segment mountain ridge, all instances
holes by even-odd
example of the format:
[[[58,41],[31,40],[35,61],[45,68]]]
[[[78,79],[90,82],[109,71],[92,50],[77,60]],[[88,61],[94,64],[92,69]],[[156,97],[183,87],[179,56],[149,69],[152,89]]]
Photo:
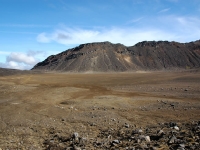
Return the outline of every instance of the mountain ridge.
[[[195,41],[187,43],[181,43],[173,41],[172,42],[166,41],[143,41],[138,43],[133,46],[126,46],[120,43],[114,44],[108,41],[104,42],[98,42],[82,44],[74,48],[69,49],[62,52],[56,55],[52,55],[48,57],[43,61],[35,65],[32,70],[60,71],[75,72],[86,72],[90,71],[99,72],[122,72],[127,71],[150,70],[161,70],[177,68],[180,69],[200,68],[200,40]]]

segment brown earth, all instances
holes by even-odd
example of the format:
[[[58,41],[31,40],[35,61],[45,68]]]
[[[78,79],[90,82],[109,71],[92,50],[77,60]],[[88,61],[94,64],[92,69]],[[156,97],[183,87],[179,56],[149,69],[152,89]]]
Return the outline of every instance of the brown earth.
[[[73,133],[77,132],[79,136],[84,137],[88,140],[100,140],[102,131],[110,130],[119,132],[119,128],[127,124],[133,128],[144,129],[147,127],[154,126],[168,122],[175,122],[179,124],[200,120],[200,72],[197,70],[189,70],[191,71],[173,72],[147,72],[113,73],[87,73],[83,74],[57,73],[29,74],[6,76],[0,76],[0,149],[50,149],[48,142],[56,143],[60,147],[65,147],[67,142],[60,137],[70,137]],[[106,149],[104,148],[95,148],[93,142],[88,142],[85,149]],[[59,149],[58,147],[53,149]],[[167,149],[165,146],[163,149]]]

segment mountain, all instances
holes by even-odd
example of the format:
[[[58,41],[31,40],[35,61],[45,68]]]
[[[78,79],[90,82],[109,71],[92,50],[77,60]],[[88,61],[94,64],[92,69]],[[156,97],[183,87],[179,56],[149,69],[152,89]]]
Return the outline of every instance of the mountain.
[[[80,46],[67,50],[56,55],[49,56],[48,58],[41,62],[35,65],[32,70],[60,71],[77,72],[86,72],[90,71],[95,72],[121,72],[126,71],[149,70],[177,69],[183,69],[200,68],[200,40],[197,41],[188,43],[183,43],[163,41],[146,41],[140,42],[133,46],[128,47],[121,44],[113,44],[109,42],[89,43],[85,44],[81,44]]]
[[[0,78],[2,76],[15,75],[29,74],[33,72],[34,71],[23,70],[11,69],[5,68],[1,68],[0,66]]]

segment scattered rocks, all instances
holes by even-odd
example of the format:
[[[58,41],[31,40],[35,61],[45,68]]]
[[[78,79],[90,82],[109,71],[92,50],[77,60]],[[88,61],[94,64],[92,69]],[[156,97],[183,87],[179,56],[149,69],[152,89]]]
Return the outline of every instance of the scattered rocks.
[[[78,132],[74,132],[70,137],[63,137],[58,134],[54,131],[52,136],[55,138],[46,139],[43,143],[47,150],[51,149],[67,149],[72,150],[95,149],[125,149],[129,150],[144,149],[150,149],[154,150],[163,149],[173,149],[180,150],[195,149],[200,149],[200,121],[196,122],[183,124],[172,122],[166,123],[162,123],[156,126],[143,128],[137,128],[133,126],[124,127],[129,124],[126,123],[120,127],[116,128],[117,129],[111,128],[100,130],[99,133],[94,137],[88,139],[82,136]]]

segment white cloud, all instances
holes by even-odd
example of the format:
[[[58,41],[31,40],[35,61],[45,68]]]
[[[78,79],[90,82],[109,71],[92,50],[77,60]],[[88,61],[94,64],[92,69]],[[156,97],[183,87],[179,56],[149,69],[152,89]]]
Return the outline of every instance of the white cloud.
[[[177,39],[173,39],[183,42],[188,42],[192,41],[197,40],[199,39],[200,31],[200,25],[199,27],[200,22],[200,18],[196,17],[186,16],[166,16],[161,18],[160,17],[160,21],[169,28],[170,31],[176,33],[177,37]]]
[[[0,63],[0,67],[7,68],[17,69],[24,70],[28,70],[32,68],[33,66],[39,62],[38,56],[44,58],[48,57],[47,56],[46,54],[45,56],[45,52],[39,51],[30,51],[32,50],[29,51],[25,53],[17,52],[13,52],[8,54],[8,53],[5,54],[6,60],[7,61],[3,62]]]
[[[0,67],[5,68],[15,69],[24,70],[28,70],[32,68],[32,66],[26,64],[20,63],[13,61],[8,61],[10,62],[0,63]]]
[[[109,41],[115,43],[122,43],[128,46],[133,45],[138,42],[145,40],[159,40],[163,39],[164,36],[166,40],[172,40],[174,36],[166,32],[164,32],[158,29],[142,29],[122,28],[113,28],[105,30],[99,29],[90,29],[72,28],[62,28],[64,29],[59,29],[51,33],[42,33],[38,35],[37,40],[37,41],[42,43],[53,42],[53,41],[58,43],[67,45],[70,44],[80,44],[85,43],[96,42]]]
[[[138,18],[128,21],[128,23],[126,24],[130,24],[138,22],[142,20],[143,19],[145,18],[143,17],[139,17],[141,18]]]
[[[7,64],[7,66],[8,68],[17,69],[23,70],[26,69],[26,66],[22,64],[20,64],[14,61],[9,61]]]
[[[12,62],[23,63],[29,65],[34,65],[39,61],[37,60],[32,56],[22,53],[20,53],[12,52],[7,58],[7,62]]]
[[[48,39],[46,33],[42,33],[37,36],[37,41],[39,41],[43,43],[48,43],[52,40],[49,38]]]
[[[164,9],[158,12],[158,13],[162,13],[166,12],[170,10],[170,8],[165,8],[167,9]]]
[[[71,28],[63,26],[60,27],[56,30],[50,33],[42,33],[37,36],[37,41],[42,43],[46,43],[55,42],[66,45],[79,44],[85,43],[96,42],[109,41],[113,43],[121,43],[128,46],[131,46],[139,42],[146,40],[150,41],[155,40],[163,40],[183,42],[187,42],[199,39],[200,31],[200,19],[196,17],[172,16],[162,16],[156,18],[153,20],[144,19],[140,18],[135,21],[142,20],[141,26],[129,27],[119,28],[121,27],[113,27],[108,29],[102,28],[93,28],[89,29],[79,28]],[[169,9],[162,10],[163,12],[168,10],[171,8],[167,8]]]
[[[0,62],[0,67],[4,68],[8,68],[24,70],[28,70],[30,69],[40,61],[41,61],[47,58],[48,56],[59,53],[61,51],[50,51],[44,52],[46,51],[40,51],[30,50],[28,51],[23,53],[21,52],[10,52],[0,51],[0,55],[2,53],[4,53],[4,57],[3,55],[2,59],[6,57],[5,61]]]

